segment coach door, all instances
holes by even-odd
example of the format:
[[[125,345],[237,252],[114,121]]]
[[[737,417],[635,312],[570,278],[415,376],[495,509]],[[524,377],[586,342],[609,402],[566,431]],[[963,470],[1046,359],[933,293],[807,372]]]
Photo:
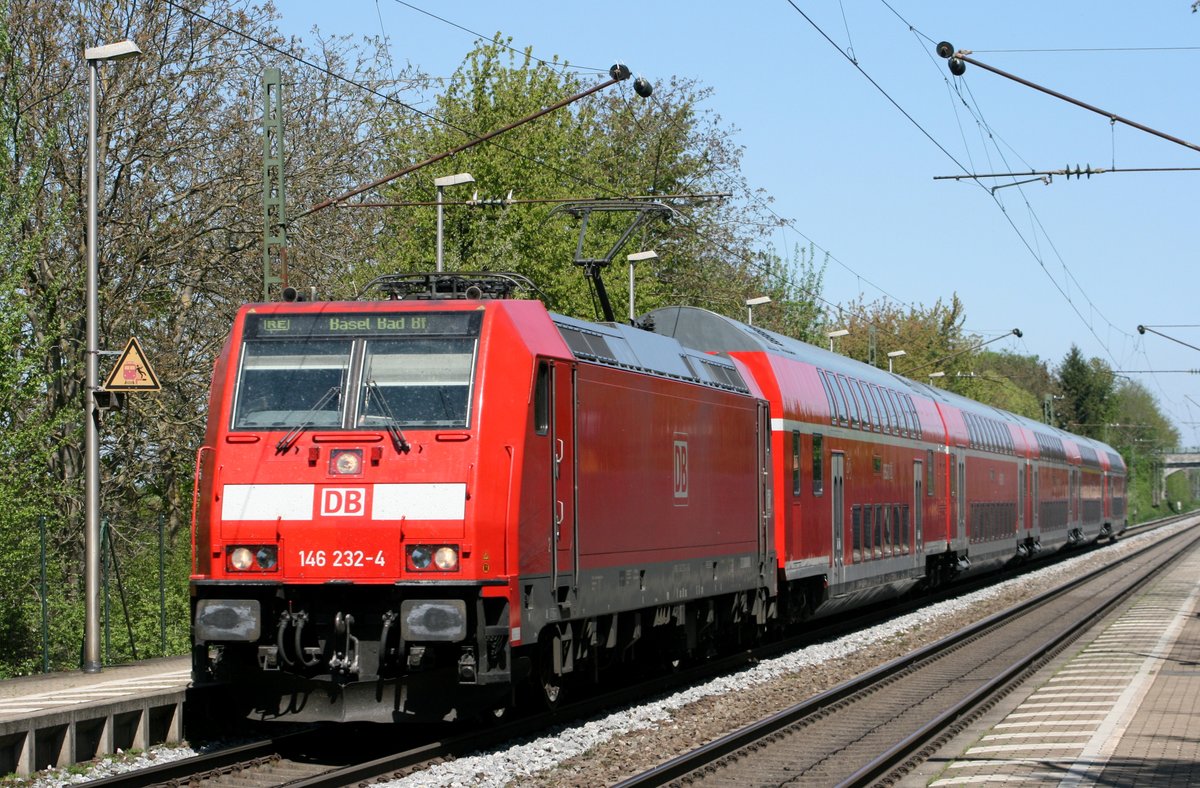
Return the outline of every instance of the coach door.
[[[758,407],[757,431],[758,435],[758,490],[759,512],[758,547],[760,576],[765,582],[774,572],[774,566],[768,563],[767,559],[771,548],[770,535],[770,526],[772,522],[772,492],[770,475],[771,465],[770,449],[771,439],[771,425],[768,402],[760,401]]]
[[[577,576],[575,439],[576,387],[576,371],[573,365],[554,362],[551,366],[551,426],[552,554],[552,580],[559,602],[566,601]]]
[[[1040,478],[1038,465],[1036,462],[1032,464],[1032,493],[1030,506],[1032,519],[1033,530],[1040,536],[1039,520],[1040,512]]]
[[[1018,536],[1022,537],[1025,529],[1026,511],[1026,470],[1023,464],[1018,469],[1018,520],[1017,524]]]
[[[840,452],[831,452],[831,492],[833,543],[833,573],[832,584],[841,584],[844,580],[844,487],[843,483],[844,469],[844,454]]]
[[[915,554],[919,556],[923,551],[924,547],[923,534],[923,516],[924,500],[923,493],[924,477],[922,461],[914,461],[913,480],[913,503],[912,507],[914,522]]]
[[[957,464],[957,489],[958,493],[957,506],[957,538],[962,541],[966,536],[967,493],[966,488],[965,459],[965,451],[958,453]]]

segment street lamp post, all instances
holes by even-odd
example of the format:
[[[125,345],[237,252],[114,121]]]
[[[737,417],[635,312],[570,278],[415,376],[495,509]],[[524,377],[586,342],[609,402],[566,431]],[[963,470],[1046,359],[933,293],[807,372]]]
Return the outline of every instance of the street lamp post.
[[[930,386],[934,386],[934,379],[944,377],[946,373],[943,371],[938,371],[928,374]]]
[[[636,263],[655,259],[659,256],[652,249],[627,255],[627,260],[629,264],[629,318],[631,325],[635,317],[635,295],[634,268]]]
[[[898,357],[906,356],[906,351],[901,349],[901,350],[892,351],[887,353],[888,361],[888,367],[889,373],[893,372],[893,360]]]
[[[752,326],[753,324],[753,306],[762,305],[772,301],[771,297],[767,296],[761,296],[745,300],[745,304],[748,310],[748,324]]]
[[[453,186],[468,183],[474,183],[474,177],[468,173],[460,173],[433,179],[437,194],[437,223],[436,270],[440,273],[443,269],[443,256],[444,252],[443,241],[443,211],[444,189],[449,186]]]
[[[107,61],[121,60],[137,56],[141,51],[134,41],[125,41],[85,49],[84,55],[89,67],[88,164],[87,184],[88,204],[87,224],[86,318],[85,447],[85,628],[83,667],[84,673],[96,673],[102,670],[100,644],[100,491],[98,413],[95,395],[99,384],[98,361],[99,352],[98,305],[98,255],[97,216],[98,194],[96,137],[97,133],[97,84],[99,63]]]
[[[829,351],[833,353],[834,339],[848,335],[851,332],[847,329],[840,329],[831,331],[826,334],[829,339]]]

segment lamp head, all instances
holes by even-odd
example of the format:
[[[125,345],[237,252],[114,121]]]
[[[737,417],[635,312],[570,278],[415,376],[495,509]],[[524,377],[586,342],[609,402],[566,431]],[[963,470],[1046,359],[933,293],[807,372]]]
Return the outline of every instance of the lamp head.
[[[457,174],[435,178],[434,183],[435,187],[445,187],[454,186],[466,183],[471,183],[475,180],[470,173],[461,173]]]
[[[86,48],[84,54],[87,62],[124,60],[141,54],[141,50],[133,40],[125,40],[116,43]]]

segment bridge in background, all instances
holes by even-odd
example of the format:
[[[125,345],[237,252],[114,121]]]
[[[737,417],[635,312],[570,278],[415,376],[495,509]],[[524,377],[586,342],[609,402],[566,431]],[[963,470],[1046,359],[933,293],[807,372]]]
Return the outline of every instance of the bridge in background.
[[[1200,469],[1200,448],[1176,453],[1166,453],[1159,456],[1157,463],[1160,469],[1160,479],[1153,492],[1152,501],[1154,505],[1158,505],[1166,495],[1166,481],[1169,476],[1177,472],[1193,469]],[[1200,482],[1200,474],[1194,474],[1191,479],[1194,490]],[[1197,497],[1194,491],[1193,497]]]

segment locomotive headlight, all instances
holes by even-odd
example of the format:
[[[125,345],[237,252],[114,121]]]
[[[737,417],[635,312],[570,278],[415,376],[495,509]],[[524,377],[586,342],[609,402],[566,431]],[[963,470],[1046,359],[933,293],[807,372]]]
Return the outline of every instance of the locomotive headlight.
[[[444,571],[448,571],[456,569],[458,565],[458,554],[456,548],[449,546],[442,546],[437,549],[434,555],[434,562],[438,568]]]
[[[244,571],[249,569],[253,566],[254,560],[254,554],[248,547],[239,547],[229,552],[229,564],[234,569]]]
[[[278,562],[278,548],[274,545],[267,545],[259,548],[255,554],[255,559],[259,568],[265,570],[270,570],[275,568]]]
[[[432,561],[433,553],[429,547],[421,545],[417,545],[409,548],[409,557],[412,567],[418,569],[425,569],[429,567]]]
[[[331,475],[358,475],[362,472],[363,454],[362,449],[344,449],[332,451],[330,458],[330,466],[329,470]]]
[[[453,571],[459,569],[459,558],[457,545],[418,545],[407,546],[406,551],[408,558],[408,568],[412,570],[424,570]]]
[[[278,545],[239,545],[226,547],[226,570],[240,572],[250,571],[267,572],[277,571],[278,565]]]

